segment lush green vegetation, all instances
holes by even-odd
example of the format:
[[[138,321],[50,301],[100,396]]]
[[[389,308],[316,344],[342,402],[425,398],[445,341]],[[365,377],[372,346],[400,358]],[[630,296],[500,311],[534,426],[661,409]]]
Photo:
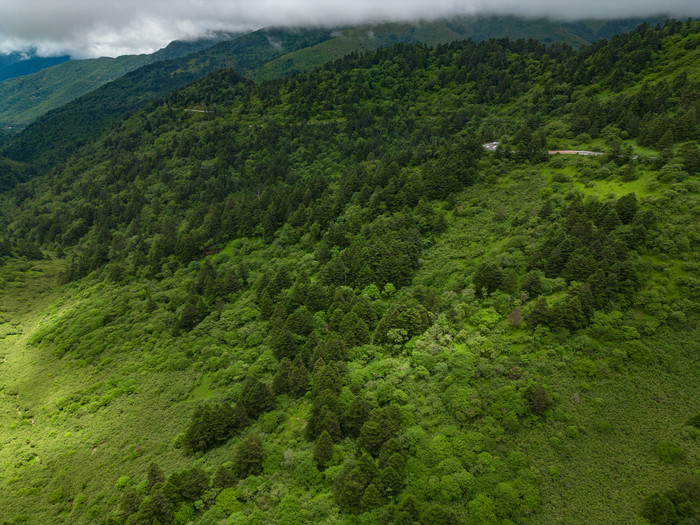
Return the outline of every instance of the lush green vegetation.
[[[3,361],[0,365],[0,505],[5,520],[83,523],[639,523],[678,523],[699,518],[699,425],[697,220],[700,123],[698,61],[699,23],[671,22],[663,27],[641,26],[631,33],[581,49],[521,40],[466,41],[437,46],[403,45],[345,57],[314,71],[255,85],[233,71],[218,71],[119,122],[51,172],[4,193],[0,310]],[[606,149],[602,157],[548,157],[543,149]],[[495,139],[504,145],[488,154],[480,144]]]
[[[628,21],[604,24],[602,28],[592,28],[590,23],[562,24],[546,20],[529,20],[513,17],[469,17],[418,24],[388,24],[337,31],[338,35],[328,34],[328,43],[319,45],[307,41],[304,32],[274,30],[269,44],[274,43],[285,55],[251,75],[256,80],[278,78],[293,71],[300,71],[323,64],[351,52],[377,48],[399,42],[421,42],[431,45],[467,38],[478,41],[496,37],[535,38],[545,42],[561,41],[578,46],[634,28]],[[20,80],[0,83],[0,99],[5,100],[4,109],[0,113],[0,126],[24,127],[48,111],[59,107],[131,71],[154,62],[177,58],[211,47],[219,41],[235,39],[243,35],[222,33],[212,39],[189,42],[175,42],[151,55],[129,56],[73,61],[69,64],[31,75],[51,65],[56,65],[66,61],[69,57],[33,57],[27,60],[19,52],[0,56],[0,81],[20,76],[32,75]],[[244,45],[230,50],[234,53],[267,58],[269,52],[253,37],[250,41],[243,40]],[[239,61],[232,64],[241,74],[249,68]],[[297,52],[299,45],[289,45],[291,39],[298,38],[306,48]],[[261,37],[267,30],[256,34]],[[281,33],[286,33],[285,38],[280,38]]]
[[[458,17],[447,20],[406,24],[394,23],[339,29],[333,37],[316,45],[288,53],[267,63],[257,70],[251,71],[248,77],[256,81],[276,79],[293,72],[302,72],[342,57],[353,52],[361,52],[400,43],[421,43],[429,45],[437,45],[467,38],[477,42],[494,38],[508,37],[513,40],[534,38],[544,42],[564,42],[576,48],[601,38],[593,33],[586,35],[591,39],[585,39],[578,36],[578,31],[565,28],[559,23],[548,20],[534,20],[503,16],[497,17],[478,16],[480,17]]]
[[[116,58],[104,57],[94,59],[74,60],[56,62],[56,66],[36,72],[29,71],[19,78],[4,79],[0,84],[0,99],[4,101],[0,113],[0,127],[10,126],[17,131],[26,126],[40,116],[136,69],[155,62],[181,57],[213,46],[222,40],[235,37],[221,34],[216,38],[183,42],[175,41],[164,48],[151,54],[121,56]]]
[[[632,31],[638,27],[641,23],[648,23],[653,25],[666,23],[663,17],[651,17],[645,19],[639,18],[607,20],[596,20],[592,19],[581,21],[574,21],[562,24],[567,30],[590,43],[603,38],[610,39],[619,34]]]
[[[156,61],[149,65],[138,68],[105,85],[43,115],[29,126],[12,141],[4,151],[4,155],[18,161],[32,163],[44,171],[64,161],[88,141],[98,136],[115,122],[148,102],[160,99],[172,91],[222,68],[234,68],[242,72],[257,67],[287,51],[311,45],[330,37],[331,30],[314,30],[296,31],[263,29],[225,42],[196,53],[189,53],[182,57]]]
[[[209,50],[215,41],[175,42],[151,55],[74,62],[25,78],[0,84],[0,97],[7,102],[5,111],[0,113],[0,125],[14,126],[15,132],[51,110],[57,109],[30,127],[5,153],[13,159],[35,163],[46,169],[62,161],[88,140],[96,137],[113,122],[149,101],[157,100],[179,87],[218,69],[230,67],[256,81],[277,79],[293,72],[301,72],[354,52],[359,52],[399,43],[421,43],[432,45],[468,38],[478,42],[494,37],[535,38],[545,43],[562,42],[578,47],[604,36],[611,36],[631,27],[628,20],[592,28],[590,23],[562,24],[546,20],[533,20],[502,16],[498,17],[468,17],[412,24],[395,23],[333,30],[265,29],[245,35],[223,35],[219,37],[230,41]],[[111,80],[119,78],[102,89],[87,93]],[[145,65],[162,61],[167,61],[152,67]],[[84,94],[72,104],[62,105]],[[180,58],[194,52],[192,57]]]

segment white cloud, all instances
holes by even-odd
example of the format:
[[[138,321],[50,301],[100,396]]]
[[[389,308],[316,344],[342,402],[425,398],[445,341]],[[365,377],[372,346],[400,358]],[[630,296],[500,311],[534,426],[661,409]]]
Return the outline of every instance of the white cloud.
[[[657,15],[662,9],[666,14],[680,18],[700,16],[700,2],[696,0],[669,0],[663,3],[648,0],[462,0],[239,0],[1,0],[0,5],[0,52],[34,46],[43,54],[68,52],[76,56],[114,56],[128,53],[151,52],[173,40],[202,35],[211,30],[231,30],[254,29],[270,25],[338,25],[397,20],[427,19],[458,14],[509,14],[566,19],[636,17]]]

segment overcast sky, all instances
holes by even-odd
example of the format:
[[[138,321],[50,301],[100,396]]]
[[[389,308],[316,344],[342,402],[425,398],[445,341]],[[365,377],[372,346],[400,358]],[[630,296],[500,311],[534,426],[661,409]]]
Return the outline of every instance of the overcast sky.
[[[67,53],[77,57],[112,56],[134,53],[152,52],[173,40],[200,36],[211,30],[231,30],[254,29],[271,25],[336,25],[393,20],[427,19],[456,14],[512,14],[563,19],[637,17],[657,15],[662,8],[667,14],[681,19],[700,16],[700,0],[538,0],[226,0],[0,0],[0,52],[37,46],[41,55]]]

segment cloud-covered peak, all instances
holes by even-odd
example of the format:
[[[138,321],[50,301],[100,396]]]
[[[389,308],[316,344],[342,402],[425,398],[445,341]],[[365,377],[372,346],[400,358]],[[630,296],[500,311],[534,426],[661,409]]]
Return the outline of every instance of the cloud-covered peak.
[[[326,25],[349,25],[358,23],[439,18],[452,15],[503,14],[570,20],[588,18],[614,18],[654,16],[662,9],[665,14],[679,18],[700,17],[700,2],[696,0],[670,0],[661,4],[650,0],[508,0],[356,0],[342,2],[331,0],[126,0],[103,2],[92,0],[3,0],[0,4],[0,52],[36,47],[41,55],[69,53],[76,57],[113,56],[154,51],[173,40],[197,37],[216,30],[239,31],[273,25],[299,26]]]

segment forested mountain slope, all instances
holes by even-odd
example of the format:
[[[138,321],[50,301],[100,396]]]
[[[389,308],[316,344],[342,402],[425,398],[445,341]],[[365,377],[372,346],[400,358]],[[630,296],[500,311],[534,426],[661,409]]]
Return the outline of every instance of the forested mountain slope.
[[[664,24],[664,17],[659,16],[644,19],[640,18],[608,20],[594,19],[578,21],[566,22],[562,24],[568,31],[590,43],[602,39],[609,39],[619,34],[632,31],[642,23],[646,23],[654,25],[659,24]]]
[[[209,38],[188,42],[177,41],[150,55],[126,56],[72,61],[59,67],[44,71],[47,67],[65,62],[70,57],[23,57],[19,52],[0,56],[0,126],[24,127],[41,115],[135,69],[158,61],[176,58],[208,48],[224,40],[232,40],[243,35],[220,33]],[[617,33],[597,35],[583,22],[569,29],[556,22],[544,20],[533,21],[515,17],[466,17],[428,23],[406,24],[386,24],[356,28],[363,38],[351,37],[352,43],[343,42],[339,47],[336,36],[331,38],[332,43],[324,50],[313,49],[304,54],[304,59],[292,55],[289,59],[298,70],[321,64],[350,52],[376,48],[398,42],[420,42],[435,44],[469,37],[477,41],[493,37],[534,38],[545,42],[562,41],[577,46]],[[282,76],[276,67],[258,78],[278,78]],[[30,77],[10,82],[1,82],[12,78],[26,75]],[[289,34],[299,34],[299,30],[289,30]],[[578,36],[582,28],[587,37]],[[294,45],[283,52],[295,51]],[[284,73],[292,72],[288,64]],[[253,40],[249,44],[256,45]]]
[[[256,85],[232,71],[218,71],[121,121],[59,167],[4,194],[0,309],[3,361],[0,365],[0,505],[5,520],[80,523],[641,523],[677,523],[698,518],[699,418],[697,228],[700,119],[697,76],[700,24],[672,22],[662,27],[648,27],[581,49],[521,41],[457,42],[442,46],[401,45],[346,57],[318,70]],[[602,157],[548,157],[544,149],[606,149]],[[504,146],[487,154],[481,144],[496,139]],[[686,68],[666,68],[675,59]]]
[[[254,80],[272,80],[293,72],[300,72],[319,66],[353,52],[361,52],[400,43],[421,43],[429,45],[436,45],[464,39],[469,39],[478,42],[492,38],[535,39],[547,43],[562,42],[578,48],[597,39],[586,40],[562,27],[562,23],[541,19],[527,19],[511,16],[470,16],[412,23],[391,23],[349,28],[339,28],[333,38],[313,46],[288,53],[264,65],[246,76]]]
[[[129,72],[146,65],[187,55],[211,47],[224,40],[229,40],[241,35],[220,34],[214,37],[187,42],[174,41],[166,47],[151,54],[127,55],[114,58],[106,57],[91,59],[65,61],[55,66],[34,73],[0,82],[0,127],[22,128],[50,110],[60,107],[81,96]]]
[[[22,134],[7,151],[7,155],[16,160],[33,163],[45,168],[63,160],[88,139],[96,137],[115,120],[138,108],[146,102],[161,98],[171,91],[216,69],[231,68],[256,81],[278,79],[290,73],[304,71],[351,53],[375,49],[397,43],[421,43],[432,45],[468,38],[478,41],[496,37],[509,37],[514,40],[534,38],[546,43],[563,42],[578,47],[624,28],[624,21],[605,23],[595,31],[583,22],[573,26],[542,19],[525,19],[511,16],[489,17],[471,16],[427,22],[382,24],[330,30],[266,28],[186,59],[176,60],[139,70],[46,116]],[[83,61],[72,66],[66,65],[23,80],[0,84],[0,100],[4,100],[5,113],[0,111],[0,123],[24,126],[46,112],[76,97],[76,85],[85,93],[90,90],[86,83],[91,75],[84,72],[78,77],[64,74],[64,70],[77,67],[85,68],[96,61]],[[174,43],[154,55],[135,57],[122,57],[116,60],[132,60],[126,65],[135,70],[135,60],[153,62],[184,55],[181,44]],[[53,89],[64,97],[43,100]],[[122,75],[123,71],[108,71],[112,79]],[[585,30],[588,40],[576,35]],[[54,73],[58,78],[47,80],[47,75]],[[112,59],[101,59],[109,64]]]
[[[263,29],[217,45],[208,49],[182,57],[159,61],[137,69],[40,117],[15,138],[3,152],[6,157],[32,164],[44,170],[64,160],[89,140],[98,136],[114,122],[151,101],[163,98],[170,92],[191,82],[202,78],[211,72],[231,67],[244,73],[288,51],[314,44],[330,37],[332,31],[323,29],[291,31],[280,29]]]

